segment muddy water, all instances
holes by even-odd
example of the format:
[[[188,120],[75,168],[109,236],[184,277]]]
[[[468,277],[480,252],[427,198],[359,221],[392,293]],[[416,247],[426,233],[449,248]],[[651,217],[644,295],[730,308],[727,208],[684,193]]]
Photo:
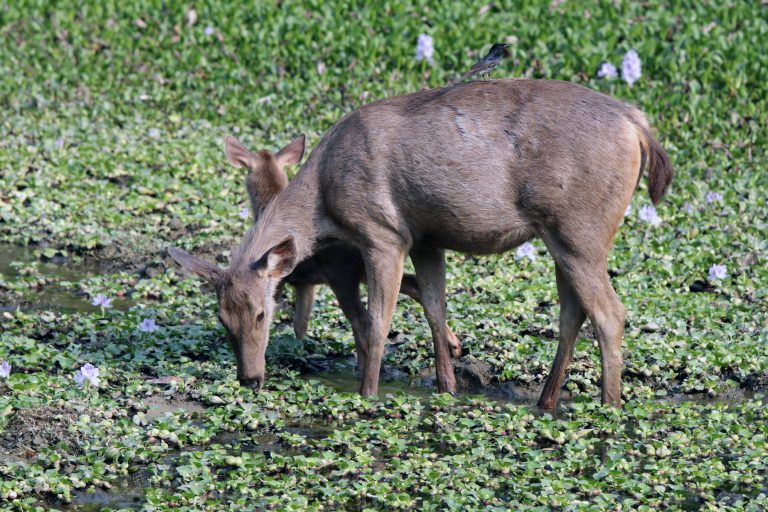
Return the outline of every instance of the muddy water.
[[[151,421],[155,419],[180,410],[186,411],[193,418],[199,418],[206,409],[200,402],[189,400],[181,400],[169,399],[161,395],[153,395],[142,400],[147,409],[144,414],[147,419]]]
[[[144,483],[127,480],[113,484],[110,489],[97,489],[89,491],[75,493],[73,503],[61,505],[46,503],[46,507],[52,507],[57,510],[68,511],[97,512],[105,509],[112,510],[140,510],[145,502],[144,491]]]
[[[318,381],[325,385],[334,389],[339,392],[357,393],[359,389],[359,383],[355,368],[355,364],[353,360],[332,361],[329,369],[322,371],[305,375],[304,379]],[[411,395],[421,398],[428,398],[434,391],[419,380],[411,380],[406,373],[398,372],[382,375],[379,382],[379,396],[402,393]]]
[[[89,297],[78,294],[76,290],[63,287],[60,283],[67,282],[75,283],[85,278],[99,274],[99,265],[92,263],[75,263],[63,258],[45,262],[40,261],[31,249],[13,245],[1,244],[0,249],[0,280],[12,283],[16,280],[21,279],[20,268],[36,264],[35,277],[53,281],[40,287],[23,292],[21,296],[8,294],[9,299],[5,299],[0,289],[0,312],[20,309],[24,311],[43,311],[48,310],[68,313],[97,311],[99,308],[92,306]],[[115,298],[112,303],[114,308],[120,310],[127,310],[133,303],[128,299]]]
[[[537,412],[536,404],[541,389],[518,386],[510,383],[506,383],[490,387],[484,387],[459,378],[458,385],[458,392],[459,398],[478,399],[490,399],[501,405],[506,404],[524,405]],[[383,397],[387,395],[406,394],[422,399],[429,399],[433,393],[437,393],[437,387],[434,375],[423,377],[412,377],[401,371],[385,368],[379,380],[379,396]],[[304,375],[305,379],[318,381],[340,392],[358,393],[359,389],[359,382],[353,359],[332,362],[327,370]],[[569,397],[563,396],[559,404],[561,408],[567,407]]]

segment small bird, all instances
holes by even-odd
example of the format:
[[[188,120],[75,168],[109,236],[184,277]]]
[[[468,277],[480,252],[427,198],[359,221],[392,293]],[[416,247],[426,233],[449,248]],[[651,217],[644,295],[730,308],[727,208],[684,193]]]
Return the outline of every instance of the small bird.
[[[466,79],[477,75],[482,78],[488,76],[499,63],[505,54],[505,50],[510,44],[506,44],[497,43],[492,46],[487,54],[483,58],[473,65],[471,69],[458,80],[462,81]]]

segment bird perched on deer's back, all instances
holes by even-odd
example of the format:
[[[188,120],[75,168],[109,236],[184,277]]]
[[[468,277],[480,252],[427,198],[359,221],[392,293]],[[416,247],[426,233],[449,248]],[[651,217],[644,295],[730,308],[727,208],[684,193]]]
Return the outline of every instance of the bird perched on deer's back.
[[[471,77],[476,76],[484,77],[489,75],[505,55],[505,49],[510,45],[506,44],[496,43],[491,48],[489,52],[480,60],[466,73],[458,80],[459,82]]]

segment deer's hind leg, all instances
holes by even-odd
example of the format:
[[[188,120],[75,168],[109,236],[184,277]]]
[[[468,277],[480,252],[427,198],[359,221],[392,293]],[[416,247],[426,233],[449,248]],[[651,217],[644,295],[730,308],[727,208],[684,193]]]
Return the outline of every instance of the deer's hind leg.
[[[419,249],[415,248],[411,251],[410,256],[416,270],[416,278],[420,288],[423,308],[432,332],[434,345],[436,374],[439,392],[456,393],[456,383],[453,367],[450,360],[451,342],[449,338],[449,333],[452,335],[446,324],[445,277],[445,258],[444,251],[437,249]]]
[[[421,290],[416,276],[412,274],[404,274],[401,282],[400,293],[405,294],[423,305]],[[460,340],[445,322],[445,334],[448,344],[451,357],[457,359],[461,357],[462,345]]]
[[[607,270],[607,248],[609,244],[596,244],[593,239],[580,244],[568,243],[561,236],[550,235],[542,236],[554,258],[562,281],[568,284],[569,290],[565,295],[570,298],[572,292],[576,299],[576,303],[571,301],[566,308],[566,328],[564,334],[561,327],[561,343],[553,368],[553,374],[549,377],[539,402],[545,406],[554,407],[552,396],[556,392],[555,385],[560,383],[562,379],[558,374],[565,371],[572,355],[579,316],[576,312],[576,304],[590,320],[595,330],[600,349],[602,372],[602,403],[620,406],[621,402],[621,374],[623,365],[621,348],[626,310],[619,300],[610,282]]]
[[[586,317],[580,305],[575,292],[561,270],[556,264],[556,275],[560,306],[559,335],[560,339],[555,360],[539,399],[538,406],[544,409],[552,409],[556,406],[562,384],[568,367],[573,359],[575,343],[580,329]]]

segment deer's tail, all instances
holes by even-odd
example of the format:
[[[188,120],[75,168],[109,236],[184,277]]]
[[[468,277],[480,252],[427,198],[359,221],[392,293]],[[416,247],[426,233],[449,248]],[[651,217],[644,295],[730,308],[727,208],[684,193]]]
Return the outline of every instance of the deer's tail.
[[[665,194],[669,185],[672,180],[674,172],[667,152],[651,133],[647,122],[643,114],[636,110],[630,116],[630,121],[637,127],[643,157],[641,161],[641,173],[642,171],[643,163],[647,162],[648,176],[649,183],[648,188],[650,198],[653,204],[657,204]]]

